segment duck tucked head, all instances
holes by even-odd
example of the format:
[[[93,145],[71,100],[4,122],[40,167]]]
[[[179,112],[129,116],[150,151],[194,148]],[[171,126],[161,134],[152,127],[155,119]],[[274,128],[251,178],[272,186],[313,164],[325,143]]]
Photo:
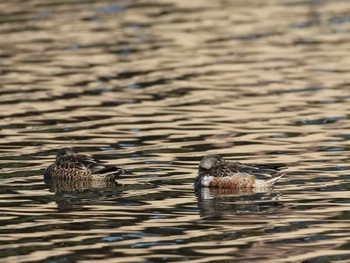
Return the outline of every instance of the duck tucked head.
[[[199,169],[202,169],[209,170],[215,166],[219,163],[225,162],[224,161],[224,160],[221,156],[217,155],[208,155],[204,157],[203,157],[199,165]]]
[[[70,148],[67,147],[59,149],[57,153],[57,157],[71,156],[75,154],[73,150]]]
[[[218,166],[220,164],[225,162],[223,158],[221,156],[217,155],[208,155],[204,157],[203,157],[199,165],[198,174],[195,180],[194,185],[197,190],[200,186],[209,186],[210,183],[214,178],[212,174],[213,172],[215,175],[215,170]]]

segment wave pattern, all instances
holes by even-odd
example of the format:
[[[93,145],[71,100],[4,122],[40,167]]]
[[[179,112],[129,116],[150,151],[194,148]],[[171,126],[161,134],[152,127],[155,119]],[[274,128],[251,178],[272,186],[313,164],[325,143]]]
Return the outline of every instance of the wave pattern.
[[[350,120],[349,55],[350,12],[348,1],[249,1],[101,0],[75,1],[13,0],[0,2],[0,70],[2,86],[0,90],[0,184],[0,225],[0,257],[2,262],[171,262],[179,261],[204,262],[316,262],[349,261],[349,192]],[[204,189],[196,193],[192,185],[200,158],[208,153],[219,153],[229,159],[256,163],[284,162],[289,166],[287,174],[276,186],[273,192],[242,192]],[[117,184],[80,182],[43,182],[43,170],[53,159],[57,149],[63,146],[71,146],[82,152],[88,152],[129,171]]]

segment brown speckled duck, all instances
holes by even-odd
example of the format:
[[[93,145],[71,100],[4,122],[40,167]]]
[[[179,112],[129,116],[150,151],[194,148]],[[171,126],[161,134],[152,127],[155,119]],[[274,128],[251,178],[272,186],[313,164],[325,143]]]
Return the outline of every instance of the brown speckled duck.
[[[47,167],[44,175],[46,179],[53,178],[67,179],[74,180],[114,180],[120,175],[124,173],[124,170],[115,166],[107,165],[103,162],[98,161],[89,155],[75,153],[71,148],[63,148],[58,150],[55,162]]]
[[[226,161],[218,155],[209,155],[204,157],[203,157],[199,165],[198,174],[195,180],[195,187],[205,187],[228,188],[242,189],[251,188],[266,188],[270,187],[280,178],[285,175],[279,171],[287,167],[281,164],[242,164],[238,162],[232,162]]]

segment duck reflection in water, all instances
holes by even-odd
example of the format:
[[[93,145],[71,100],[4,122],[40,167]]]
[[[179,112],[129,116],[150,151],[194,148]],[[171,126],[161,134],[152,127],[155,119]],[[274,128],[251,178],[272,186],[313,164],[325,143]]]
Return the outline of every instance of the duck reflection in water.
[[[65,180],[54,178],[45,178],[44,181],[49,187],[50,191],[57,193],[76,193],[83,192],[89,189],[97,189],[113,187],[121,185],[114,181],[92,180],[80,181],[82,180]]]
[[[272,185],[285,174],[280,172],[286,166],[281,164],[244,164],[237,162],[231,162],[224,160],[220,155],[209,155],[202,158],[198,170],[198,174],[195,180],[195,188],[198,201],[198,205],[202,212],[202,216],[209,217],[215,217],[241,213],[257,213],[272,207],[276,205],[276,200],[279,194],[272,190]]]
[[[257,189],[253,188],[245,189],[219,188],[211,188],[204,187],[195,189],[201,216],[207,218],[219,218],[233,215],[242,214],[261,213],[275,208],[282,205],[278,201],[279,193],[269,188],[263,188]]]
[[[113,200],[119,197],[122,191],[115,186],[121,186],[115,181],[91,180],[81,181],[83,180],[71,180],[67,179],[65,180],[54,178],[47,178],[43,180],[49,188],[50,192],[54,192],[53,200],[57,205],[58,209],[63,210],[79,210],[92,201],[101,200]]]

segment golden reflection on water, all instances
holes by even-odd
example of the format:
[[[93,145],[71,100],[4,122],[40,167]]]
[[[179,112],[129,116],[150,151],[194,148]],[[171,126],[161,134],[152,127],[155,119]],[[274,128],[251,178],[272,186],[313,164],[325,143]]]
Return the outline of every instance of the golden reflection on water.
[[[350,24],[350,10],[348,1],[156,1],[131,0],[127,1],[29,1],[0,1],[0,71],[1,77],[0,102],[0,158],[1,262],[91,261],[96,262],[170,262],[182,260],[197,262],[312,262],[349,261],[348,225],[349,215],[349,105],[350,94],[348,69],[350,62],[348,55]],[[218,153],[231,160],[262,163],[285,162],[288,166],[287,175],[280,180],[273,191],[233,192],[205,189],[196,193],[192,185],[200,158],[207,153]],[[75,147],[79,152],[88,152],[131,172],[118,179],[118,185],[97,185],[91,182],[43,182],[43,168],[53,161],[57,149],[63,146]]]

